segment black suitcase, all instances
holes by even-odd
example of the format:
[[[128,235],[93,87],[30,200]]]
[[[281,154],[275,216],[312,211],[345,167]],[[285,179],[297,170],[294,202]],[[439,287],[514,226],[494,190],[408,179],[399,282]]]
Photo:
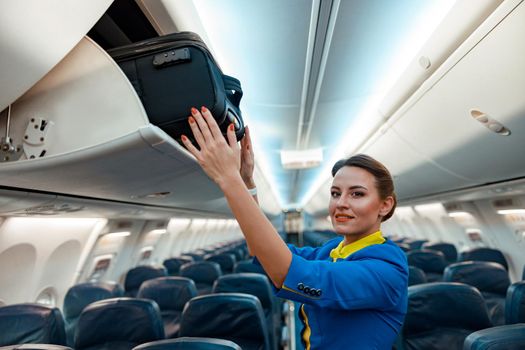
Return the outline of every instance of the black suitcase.
[[[182,133],[194,141],[188,122],[191,107],[207,106],[217,121],[224,135],[230,123],[234,122],[237,139],[240,140],[244,135],[244,125],[239,106],[243,94],[239,80],[230,76],[224,75],[202,40],[197,34],[190,32],[181,32],[146,40],[107,51],[118,64],[129,79],[141,100],[151,123],[159,127],[179,142]]]

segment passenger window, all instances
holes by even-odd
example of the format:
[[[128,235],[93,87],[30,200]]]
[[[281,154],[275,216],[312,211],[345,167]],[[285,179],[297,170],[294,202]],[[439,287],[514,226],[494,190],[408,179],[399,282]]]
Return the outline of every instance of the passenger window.
[[[46,288],[40,292],[36,299],[36,303],[51,306],[56,306],[56,303],[57,297],[55,289],[52,287],[48,287]]]

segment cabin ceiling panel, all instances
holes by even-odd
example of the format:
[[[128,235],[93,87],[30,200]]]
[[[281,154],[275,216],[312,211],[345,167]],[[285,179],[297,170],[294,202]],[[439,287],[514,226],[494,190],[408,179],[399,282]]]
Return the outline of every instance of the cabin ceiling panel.
[[[525,89],[525,65],[522,58],[525,54],[525,41],[516,33],[525,33],[525,7],[522,3],[459,62],[410,109],[394,126],[395,131],[412,146],[441,166],[458,175],[472,179],[474,184],[480,184],[505,180],[525,176],[525,167],[523,161],[523,151],[525,147],[525,100],[523,96]],[[502,136],[490,131],[471,116],[470,109],[477,109],[486,113],[511,130],[510,136]]]

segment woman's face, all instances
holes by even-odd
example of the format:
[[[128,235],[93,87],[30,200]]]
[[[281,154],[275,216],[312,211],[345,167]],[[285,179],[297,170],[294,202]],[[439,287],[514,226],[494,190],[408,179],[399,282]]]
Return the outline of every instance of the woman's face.
[[[335,175],[332,183],[331,192],[331,196],[329,204],[329,213],[335,232],[345,236],[345,240],[347,244],[357,240],[377,231],[380,229],[381,217],[387,215],[394,203],[393,198],[389,196],[385,199],[381,199],[377,190],[374,176],[370,173],[362,168],[350,166],[343,166]]]

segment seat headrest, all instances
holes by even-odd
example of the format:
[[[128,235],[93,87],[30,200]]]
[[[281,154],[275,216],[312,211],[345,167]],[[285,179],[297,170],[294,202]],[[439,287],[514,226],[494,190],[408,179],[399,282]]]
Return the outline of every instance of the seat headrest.
[[[231,254],[216,254],[218,255],[213,255],[207,256],[205,260],[218,263],[223,271],[232,271],[235,263],[236,261],[235,255]]]
[[[199,253],[196,252],[192,253],[184,253],[183,257],[184,256],[185,257],[187,256],[193,259],[193,261],[203,261],[204,259],[204,255],[206,255],[206,253]]]
[[[477,248],[467,251],[461,252],[458,258],[458,261],[467,261],[471,260],[478,261],[484,261],[495,262],[499,263],[504,266],[505,269],[508,270],[508,264],[506,259],[501,251],[495,249],[487,248]]]
[[[521,323],[525,323],[525,281],[520,281],[511,285],[508,289],[506,297],[505,312],[505,323],[508,324]]]
[[[443,279],[444,282],[458,282],[467,284],[475,287],[482,292],[488,292],[503,295],[505,295],[510,284],[510,281],[507,270],[501,265],[493,262],[475,261],[467,261],[465,262],[455,263],[447,266],[444,272]]]
[[[221,293],[219,294],[206,295],[194,298],[187,303],[182,314],[180,329],[180,336],[208,337],[228,339],[247,339],[265,344],[265,349],[269,349],[269,342],[267,326],[262,308],[258,299],[251,295],[236,293]]]
[[[15,345],[3,347],[0,347],[0,350],[74,350],[70,348],[63,346],[48,344],[22,344],[20,345]]]
[[[463,350],[514,350],[525,349],[525,324],[518,324],[514,325],[507,325],[489,328],[477,331],[469,335],[465,340]]]
[[[75,335],[75,348],[84,348],[99,344],[117,341],[121,341],[134,342],[139,344],[164,338],[164,331],[163,324],[157,304],[151,300],[131,298],[113,298],[99,301],[91,304],[84,309],[79,318]]]
[[[427,278],[424,272],[424,271],[417,267],[409,265],[409,278],[408,285],[410,286],[420,284],[427,283]]]
[[[408,310],[403,327],[403,335],[413,335],[433,330],[443,327],[465,329],[474,331],[492,326],[485,302],[480,292],[474,287],[459,283],[454,283],[436,282],[408,287]]]
[[[169,275],[174,275],[179,273],[180,268],[183,264],[193,262],[193,259],[189,257],[175,257],[177,258],[172,258],[164,260],[163,264],[165,268],[166,268]]]
[[[185,264],[181,267],[180,271],[180,275],[192,279],[196,283],[202,283],[212,285],[217,278],[222,275],[222,272],[219,264],[209,261],[199,261],[191,263]]]
[[[410,240],[406,240],[402,243],[408,244],[412,251],[413,250],[417,250],[421,249],[423,244],[429,241],[425,240],[414,240],[408,239]]]
[[[444,254],[438,251],[430,250],[413,250],[407,253],[407,258],[409,265],[415,266],[421,269],[425,272],[442,273],[444,269],[447,264]]]
[[[132,350],[242,350],[240,346],[230,341],[221,339],[196,337],[181,337],[181,338],[165,340],[143,344],[136,347]]]
[[[139,289],[140,285],[145,281],[151,279],[159,277],[167,276],[167,272],[165,268],[160,266],[147,266],[138,266],[129,270],[126,275],[125,280],[125,291],[130,291]]]
[[[254,273],[265,274],[264,270],[263,269],[260,265],[256,264],[253,263],[252,260],[243,260],[245,261],[240,261],[235,264],[233,272],[236,273]]]
[[[154,300],[162,311],[171,310],[182,311],[183,308],[187,301],[194,297],[198,294],[195,284],[191,279],[183,277],[161,277],[149,280],[144,282],[139,290],[137,297]]]
[[[445,256],[446,260],[450,262],[453,262],[457,261],[457,250],[455,246],[453,244],[444,242],[432,243],[428,242],[423,244],[422,248],[426,250],[434,250],[442,252]]]
[[[28,303],[16,304],[0,307],[0,346],[31,343],[66,345],[66,337],[64,320],[59,308],[38,304]]]
[[[271,310],[273,306],[273,294],[270,283],[267,277],[264,275],[253,273],[241,273],[239,274],[232,274],[219,277],[215,282],[213,286],[213,293],[243,293],[253,295],[257,297],[261,303],[263,310]]]
[[[66,320],[78,317],[84,308],[88,305],[96,301],[123,296],[124,291],[121,286],[114,282],[95,282],[93,283],[89,282],[76,285],[70,288],[65,296],[63,308],[64,316]]]

